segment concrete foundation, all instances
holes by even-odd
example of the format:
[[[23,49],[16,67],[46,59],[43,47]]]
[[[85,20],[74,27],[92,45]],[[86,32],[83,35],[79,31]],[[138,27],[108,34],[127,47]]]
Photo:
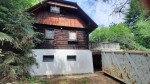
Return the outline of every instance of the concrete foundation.
[[[36,76],[42,76],[47,75],[45,76],[52,75],[64,75],[81,74],[92,73],[94,72],[93,67],[92,54],[90,50],[73,50],[57,49],[34,49],[33,52],[36,56],[35,58],[36,58],[38,65],[38,66],[35,65],[33,66],[31,71],[31,75]],[[49,62],[44,62],[43,60],[43,56],[45,55],[52,55],[54,56],[53,60]],[[68,56],[74,56],[76,57],[75,60],[67,60]]]

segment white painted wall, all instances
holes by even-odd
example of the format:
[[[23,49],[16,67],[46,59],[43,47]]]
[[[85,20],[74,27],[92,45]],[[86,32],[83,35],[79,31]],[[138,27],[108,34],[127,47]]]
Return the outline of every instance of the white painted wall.
[[[32,68],[31,73],[31,75],[39,76],[48,75],[65,75],[78,74],[91,73],[95,72],[93,71],[93,67],[92,54],[90,50],[73,50],[57,49],[35,49],[34,48],[33,53],[37,56],[35,57],[38,63],[38,67],[34,65]],[[43,62],[43,55],[54,55],[54,62]],[[67,55],[76,55],[76,61],[67,61]]]

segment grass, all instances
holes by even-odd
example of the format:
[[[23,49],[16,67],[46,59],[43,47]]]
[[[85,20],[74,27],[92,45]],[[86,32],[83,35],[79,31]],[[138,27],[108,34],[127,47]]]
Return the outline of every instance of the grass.
[[[17,84],[49,84],[49,82],[45,80],[38,78],[34,77],[30,77],[26,79],[27,80],[21,81]]]
[[[58,79],[54,80],[48,79],[50,80],[50,84],[91,84],[91,81],[93,81],[88,78],[70,78],[72,79],[68,78],[70,79]]]

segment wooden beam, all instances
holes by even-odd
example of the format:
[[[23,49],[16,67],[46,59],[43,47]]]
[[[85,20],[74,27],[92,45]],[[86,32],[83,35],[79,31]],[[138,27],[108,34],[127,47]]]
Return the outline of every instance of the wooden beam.
[[[47,1],[48,4],[53,5],[65,7],[67,8],[78,9],[77,7],[73,6],[60,3],[54,2],[49,1],[48,3]]]

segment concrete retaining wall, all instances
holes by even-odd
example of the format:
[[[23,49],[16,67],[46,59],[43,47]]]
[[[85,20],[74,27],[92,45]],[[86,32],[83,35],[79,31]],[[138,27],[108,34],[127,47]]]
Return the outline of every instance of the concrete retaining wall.
[[[118,43],[90,43],[89,46],[90,50],[120,50],[120,44]]]

